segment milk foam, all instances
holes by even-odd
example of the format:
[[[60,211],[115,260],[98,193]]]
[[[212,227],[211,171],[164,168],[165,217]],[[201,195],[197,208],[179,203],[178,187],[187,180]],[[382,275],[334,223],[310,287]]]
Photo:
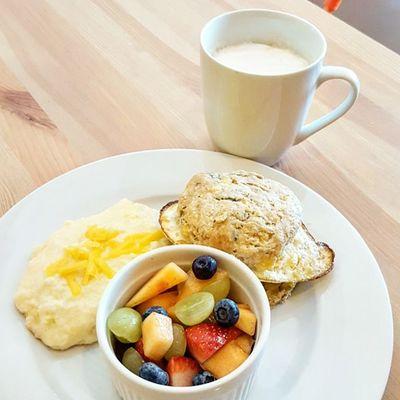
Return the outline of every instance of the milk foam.
[[[262,44],[260,43],[247,42],[220,48],[213,55],[218,61],[226,66],[236,70],[252,74],[278,75],[292,72],[305,68],[309,63],[307,60],[289,48],[280,47],[275,45]]]

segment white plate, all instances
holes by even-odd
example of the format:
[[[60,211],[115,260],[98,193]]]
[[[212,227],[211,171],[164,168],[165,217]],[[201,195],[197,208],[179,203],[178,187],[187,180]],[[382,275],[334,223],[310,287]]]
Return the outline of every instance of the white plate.
[[[386,384],[391,362],[393,335],[391,310],[387,290],[380,270],[373,256],[363,240],[353,227],[333,206],[307,187],[282,173],[258,163],[218,153],[187,150],[163,150],[127,154],[106,159],[81,167],[55,179],[32,193],[7,212],[0,221],[0,400],[112,400],[118,398],[112,387],[101,355],[96,345],[74,348],[64,352],[51,351],[33,337],[24,327],[24,321],[13,306],[13,294],[33,248],[42,242],[67,219],[73,219],[99,212],[124,197],[158,208],[169,200],[176,199],[190,177],[200,171],[231,171],[237,169],[253,170],[287,185],[297,194],[304,206],[304,221],[319,240],[325,241],[337,252],[334,272],[314,283],[301,285],[287,303],[273,309],[270,341],[249,399],[308,399],[349,399],[376,400],[381,398]]]

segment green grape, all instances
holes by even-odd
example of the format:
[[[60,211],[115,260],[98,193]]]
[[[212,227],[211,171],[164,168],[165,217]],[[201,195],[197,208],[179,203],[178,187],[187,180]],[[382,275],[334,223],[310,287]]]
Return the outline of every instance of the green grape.
[[[178,319],[184,324],[188,326],[192,326],[198,324],[207,319],[213,310],[214,304],[214,298],[212,294],[207,292],[199,292],[191,295],[185,298],[178,302],[175,306],[175,314]]]
[[[132,343],[122,337],[118,336],[115,335],[116,339],[120,342],[124,344],[127,344]]]
[[[142,320],[141,316],[137,311],[130,308],[125,307],[113,311],[109,316],[107,321],[107,325],[110,330],[116,337],[119,340],[123,343],[132,343],[136,342],[141,338],[142,332],[141,325],[142,327]]]
[[[216,281],[215,281],[204,287],[203,287],[202,291],[210,293],[214,296],[214,299],[215,303],[224,298],[227,298],[228,294],[230,290],[230,281],[229,276],[226,276],[221,279]]]
[[[174,323],[172,324],[173,334],[173,342],[171,346],[165,355],[165,359],[169,361],[172,357],[178,356],[182,356],[185,354],[186,350],[186,339],[185,332],[183,326],[182,326],[178,324]]]
[[[128,348],[124,353],[122,359],[122,364],[128,369],[135,374],[138,375],[140,367],[141,367],[144,362],[144,361],[140,354],[133,348]]]

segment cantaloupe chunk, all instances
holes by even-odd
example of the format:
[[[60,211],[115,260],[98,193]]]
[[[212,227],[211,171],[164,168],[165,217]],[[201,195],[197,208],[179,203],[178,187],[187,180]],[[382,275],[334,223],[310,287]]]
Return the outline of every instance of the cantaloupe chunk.
[[[171,292],[166,292],[153,297],[137,306],[136,309],[140,314],[142,314],[149,308],[153,306],[160,306],[164,308],[167,312],[169,308],[176,304],[178,296],[178,295],[177,291],[169,291]]]
[[[235,339],[235,343],[247,354],[250,354],[254,343],[254,339],[250,336],[246,334],[244,334]]]
[[[175,263],[171,262],[157,272],[128,302],[126,305],[128,307],[133,307],[144,302],[157,295],[164,292],[170,288],[186,280],[188,276],[186,272],[177,265]]]
[[[234,370],[238,367],[247,359],[248,355],[234,340],[226,344],[211,357],[201,365],[203,369],[208,371],[212,373],[215,377],[219,379],[228,374]]]
[[[238,304],[239,312],[239,318],[235,326],[252,337],[255,333],[257,320],[255,314],[249,309],[245,308],[240,304]]]
[[[142,326],[143,349],[146,357],[153,360],[158,361],[162,359],[172,344],[173,340],[173,334],[172,321],[170,317],[153,312],[143,321]]]
[[[178,292],[179,294],[178,301],[195,293],[202,291],[208,292],[214,295],[215,301],[218,301],[228,295],[230,288],[230,282],[229,275],[226,270],[218,269],[212,278],[205,280],[201,280],[196,278],[192,270],[188,271],[188,279],[182,284],[178,286]]]

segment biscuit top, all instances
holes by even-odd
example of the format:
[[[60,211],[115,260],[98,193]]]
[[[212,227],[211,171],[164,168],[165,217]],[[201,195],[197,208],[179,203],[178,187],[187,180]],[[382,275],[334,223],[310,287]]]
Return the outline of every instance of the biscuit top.
[[[269,259],[273,263],[288,241],[292,239],[301,225],[302,208],[298,199],[290,189],[275,181],[264,178],[259,174],[243,171],[238,171],[230,173],[203,173],[195,175],[189,182],[178,203],[178,215],[181,232],[187,242],[207,245],[218,248],[235,255],[251,267]]]

